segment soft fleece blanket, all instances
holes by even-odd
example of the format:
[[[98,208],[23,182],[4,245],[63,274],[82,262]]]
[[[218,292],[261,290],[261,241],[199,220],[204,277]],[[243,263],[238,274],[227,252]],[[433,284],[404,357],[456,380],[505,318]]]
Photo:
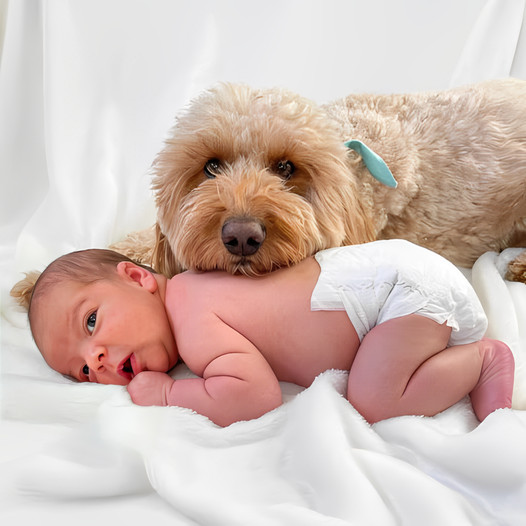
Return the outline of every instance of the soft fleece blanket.
[[[473,525],[523,526],[526,522],[526,285],[503,280],[505,265],[517,250],[485,254],[466,273],[478,292],[490,320],[488,335],[506,341],[515,354],[517,367],[513,409],[497,411],[479,425],[467,398],[434,418],[400,417],[369,426],[342,396],[346,372],[326,371],[306,390],[283,383],[286,404],[261,418],[220,429],[203,417],[182,409],[133,406],[124,387],[74,383],[46,367],[30,336],[25,315],[10,300],[8,290],[27,270],[40,269],[56,256],[73,249],[107,245],[154,222],[155,210],[150,188],[149,168],[176,114],[193,95],[217,81],[240,81],[259,86],[283,85],[321,103],[354,91],[399,92],[441,88],[505,75],[526,78],[525,0],[478,0],[427,2],[408,0],[331,0],[270,0],[260,3],[232,0],[213,2],[102,0],[15,0],[0,3],[0,38],[5,24],[0,71],[0,382],[0,524],[5,525],[200,525]],[[176,377],[190,374],[183,366],[172,372]]]
[[[329,371],[319,376],[307,390],[283,383],[286,404],[259,419],[219,428],[204,417],[182,408],[139,407],[132,404],[124,387],[73,383],[48,370],[31,351],[26,330],[12,328],[4,353],[4,366],[12,372],[4,376],[4,409],[6,418],[23,420],[29,433],[50,422],[62,428],[61,434],[41,450],[8,466],[19,491],[53,499],[71,499],[144,494],[154,491],[192,524],[242,525],[277,524],[452,525],[523,525],[526,517],[526,411],[518,409],[498,410],[479,425],[467,398],[434,418],[407,416],[368,425],[343,396],[346,382],[345,371]],[[504,282],[499,271],[514,250],[498,255],[489,252],[480,258],[473,269],[473,280],[489,314],[491,337],[502,337],[513,348],[518,366],[514,406],[526,409],[526,346],[520,322],[526,315],[526,285]],[[178,366],[173,374],[175,378],[191,374],[184,366]],[[14,314],[14,324],[23,323],[22,314]]]

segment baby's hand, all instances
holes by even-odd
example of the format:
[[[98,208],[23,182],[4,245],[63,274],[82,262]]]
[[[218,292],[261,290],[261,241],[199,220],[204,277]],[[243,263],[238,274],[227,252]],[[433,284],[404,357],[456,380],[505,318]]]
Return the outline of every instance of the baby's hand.
[[[145,371],[136,375],[127,386],[127,388],[133,402],[138,405],[147,406],[167,406],[167,394],[175,381],[170,376],[161,372]]]

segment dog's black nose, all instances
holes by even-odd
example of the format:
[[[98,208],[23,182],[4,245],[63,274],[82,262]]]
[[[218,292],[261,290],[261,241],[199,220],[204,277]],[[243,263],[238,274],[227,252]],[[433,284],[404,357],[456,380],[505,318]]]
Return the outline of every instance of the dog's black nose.
[[[255,254],[262,244],[266,236],[265,229],[263,225],[258,221],[252,218],[233,218],[226,221],[222,228],[222,241],[226,248],[231,254],[239,256],[249,256]]]

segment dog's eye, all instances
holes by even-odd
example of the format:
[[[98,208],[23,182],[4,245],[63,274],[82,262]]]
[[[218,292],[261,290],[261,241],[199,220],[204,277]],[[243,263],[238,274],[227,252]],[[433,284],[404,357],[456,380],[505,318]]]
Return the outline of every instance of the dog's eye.
[[[294,164],[290,161],[286,160],[282,160],[275,163],[273,167],[273,171],[278,175],[285,180],[288,180],[294,174],[295,168]]]
[[[221,168],[221,163],[219,159],[214,158],[207,161],[204,167],[204,172],[207,178],[213,179],[214,178],[218,175],[220,174]]]

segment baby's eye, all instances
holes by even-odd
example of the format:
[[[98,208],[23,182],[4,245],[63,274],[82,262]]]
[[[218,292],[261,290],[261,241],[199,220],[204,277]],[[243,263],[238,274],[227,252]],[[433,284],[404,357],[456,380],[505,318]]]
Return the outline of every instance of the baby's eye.
[[[86,364],[85,364],[82,369],[82,374],[86,375],[88,378],[90,373],[89,366]]]
[[[97,314],[97,311],[93,311],[95,312],[91,313],[86,322],[86,326],[89,332],[92,333],[95,327]]]

